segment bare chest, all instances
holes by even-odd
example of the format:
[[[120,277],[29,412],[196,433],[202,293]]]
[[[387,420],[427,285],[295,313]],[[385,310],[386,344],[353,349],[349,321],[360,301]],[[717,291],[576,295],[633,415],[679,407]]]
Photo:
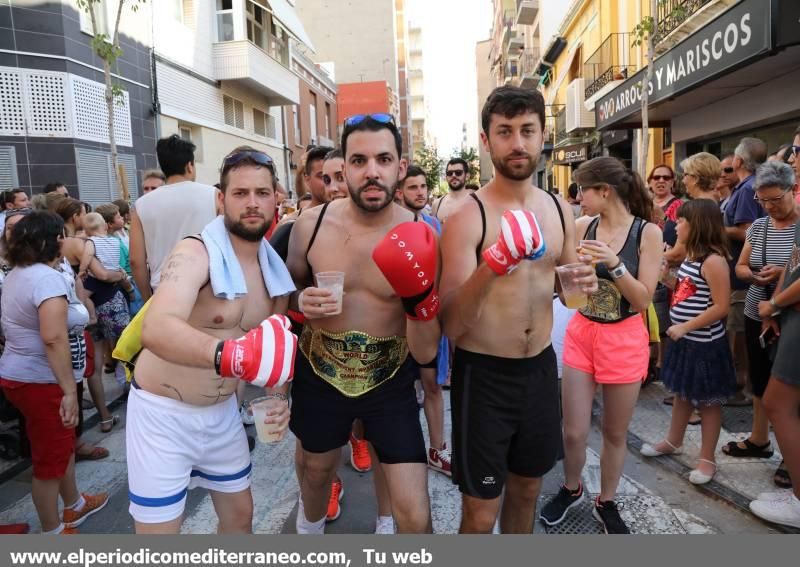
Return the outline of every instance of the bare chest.
[[[274,311],[274,301],[268,295],[260,268],[256,265],[244,268],[247,287],[247,296],[233,300],[227,300],[214,297],[210,284],[202,288],[189,321],[192,326],[209,329],[217,329],[223,332],[227,330],[240,332],[249,330],[257,326]]]

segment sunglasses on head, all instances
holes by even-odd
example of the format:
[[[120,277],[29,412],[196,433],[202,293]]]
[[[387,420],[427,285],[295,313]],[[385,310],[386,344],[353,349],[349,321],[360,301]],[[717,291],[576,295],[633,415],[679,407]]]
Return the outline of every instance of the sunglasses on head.
[[[455,176],[459,177],[463,175],[465,171],[461,170],[449,170],[445,172],[446,177]]]
[[[670,175],[653,175],[651,179],[657,181],[664,181],[671,180],[674,178]]]
[[[345,127],[352,127],[356,126],[368,118],[380,123],[385,124],[395,123],[393,115],[386,113],[374,113],[372,114],[359,114],[348,117],[344,122]]]
[[[262,166],[267,167],[274,176],[275,174],[274,161],[270,156],[263,152],[251,150],[242,150],[230,154],[224,158],[222,170],[233,167],[244,160],[249,159]]]

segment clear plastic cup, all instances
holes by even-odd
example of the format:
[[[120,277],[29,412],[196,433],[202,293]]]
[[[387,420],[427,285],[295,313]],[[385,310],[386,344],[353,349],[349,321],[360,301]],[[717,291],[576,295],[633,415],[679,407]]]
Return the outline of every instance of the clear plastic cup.
[[[575,263],[562,266],[557,266],[555,269],[560,281],[566,307],[570,309],[579,309],[588,305],[588,297],[576,281],[584,264],[580,263]]]
[[[335,311],[326,315],[330,316],[337,315],[342,312],[342,302],[344,282],[345,272],[321,272],[314,274],[315,280],[315,284],[317,288],[330,290],[333,294],[333,298],[336,302],[337,306]]]
[[[250,406],[252,410],[258,438],[261,443],[275,443],[279,441],[283,438],[283,434],[277,431],[277,424],[269,424],[264,422],[267,416],[267,411],[277,403],[283,404],[285,401],[275,396],[264,396],[250,400]]]

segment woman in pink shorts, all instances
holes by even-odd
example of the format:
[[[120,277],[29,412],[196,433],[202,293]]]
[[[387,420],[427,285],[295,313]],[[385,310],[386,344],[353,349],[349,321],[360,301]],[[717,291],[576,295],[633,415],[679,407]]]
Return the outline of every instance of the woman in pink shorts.
[[[615,158],[601,157],[582,164],[573,175],[579,186],[579,200],[589,216],[578,220],[576,233],[582,238],[579,244],[580,252],[594,256],[599,287],[569,323],[565,339],[562,390],[565,450],[565,482],[558,494],[545,505],[540,516],[547,525],[555,525],[564,520],[570,508],[579,505],[584,496],[581,478],[591,420],[593,400],[598,384],[602,384],[603,402],[601,468],[601,491],[595,500],[593,514],[607,533],[629,533],[614,500],[624,463],[628,425],[633,413],[642,381],[647,375],[649,356],[649,335],[641,314],[650,304],[658,280],[663,251],[662,233],[657,225],[646,222],[653,217],[651,198],[641,178]]]

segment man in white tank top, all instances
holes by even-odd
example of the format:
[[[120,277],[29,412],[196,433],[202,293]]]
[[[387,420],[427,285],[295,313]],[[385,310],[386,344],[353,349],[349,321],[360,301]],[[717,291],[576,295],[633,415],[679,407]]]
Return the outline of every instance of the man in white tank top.
[[[187,236],[200,233],[204,227],[218,215],[215,187],[195,182],[196,172],[194,161],[195,144],[173,135],[157,142],[157,154],[160,166],[166,177],[166,183],[160,190],[143,196],[137,200],[131,214],[130,243],[130,262],[135,281],[145,302],[150,297],[160,282],[162,264],[176,244]]]

